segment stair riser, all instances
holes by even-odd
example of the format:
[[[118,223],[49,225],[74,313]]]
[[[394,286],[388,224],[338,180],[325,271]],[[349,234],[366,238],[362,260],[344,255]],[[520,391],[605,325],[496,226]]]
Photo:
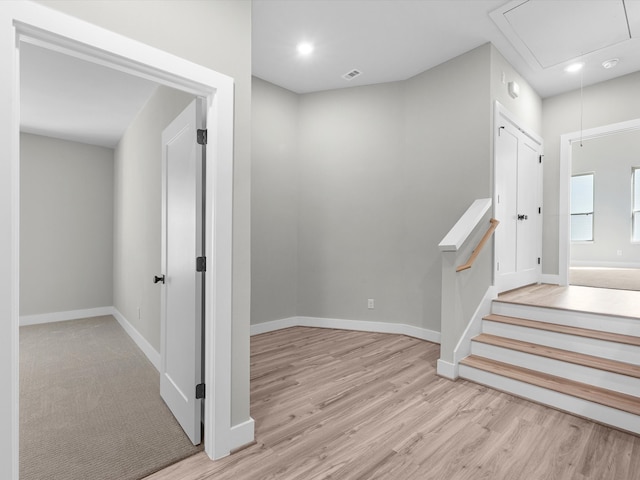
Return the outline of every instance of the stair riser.
[[[471,354],[486,358],[576,381],[631,395],[640,397],[640,379],[633,377],[604,371],[567,362],[522,352],[480,342],[473,341],[471,347]]]
[[[494,314],[570,326],[605,331],[627,335],[631,335],[640,337],[640,321],[629,318],[571,311],[524,305],[506,303],[494,301],[492,305],[492,313]]]
[[[495,335],[566,350],[615,360],[640,366],[640,347],[636,346],[583,337],[564,334],[497,322],[483,320],[482,327],[483,333]]]
[[[632,414],[550,390],[467,366],[460,364],[459,369],[460,377],[524,398],[571,413],[636,434],[640,434],[640,417]]]

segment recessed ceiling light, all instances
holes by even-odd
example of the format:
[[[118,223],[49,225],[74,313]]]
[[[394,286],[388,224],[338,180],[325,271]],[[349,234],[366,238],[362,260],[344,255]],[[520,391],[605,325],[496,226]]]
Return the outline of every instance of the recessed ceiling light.
[[[299,54],[304,55],[308,55],[313,52],[314,48],[314,46],[310,43],[306,42],[302,42],[297,45],[297,50]]]
[[[569,73],[574,73],[579,71],[585,66],[584,62],[577,62],[571,64],[567,66],[564,70]]]
[[[614,67],[618,64],[619,60],[618,58],[613,58],[615,59],[610,59],[603,62],[602,65],[605,69],[609,69]]]

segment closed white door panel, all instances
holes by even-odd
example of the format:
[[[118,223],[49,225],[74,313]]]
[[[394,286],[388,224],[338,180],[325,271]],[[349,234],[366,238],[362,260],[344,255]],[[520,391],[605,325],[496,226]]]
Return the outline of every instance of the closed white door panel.
[[[541,229],[541,165],[539,161],[541,146],[530,139],[528,135],[506,121],[504,126],[499,127],[495,141],[495,194],[496,202],[494,212],[496,218],[500,223],[495,234],[495,284],[501,292],[539,281],[541,270],[539,260],[542,234]]]
[[[518,165],[518,188],[517,207],[520,218],[517,222],[517,270],[525,282],[530,283],[536,281],[539,235],[537,226],[539,201],[538,197],[538,181],[539,163],[537,151],[525,141],[520,140],[519,144]]]
[[[503,281],[517,273],[517,252],[516,248],[517,226],[517,172],[518,138],[511,132],[503,127],[496,142],[496,196],[495,217],[500,223],[496,231],[496,273]]]

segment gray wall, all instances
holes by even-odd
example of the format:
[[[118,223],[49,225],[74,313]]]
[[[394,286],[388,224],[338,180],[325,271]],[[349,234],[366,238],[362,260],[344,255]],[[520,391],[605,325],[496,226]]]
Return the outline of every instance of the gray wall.
[[[251,2],[247,0],[218,0],[214,1],[182,0],[178,2],[135,0],[120,2],[105,0],[82,2],[70,0],[40,0],[43,4],[191,61],[232,77],[235,82],[234,198],[233,215],[233,279],[232,384],[231,401],[233,426],[249,419],[249,327],[250,305],[250,192],[251,48]]]
[[[298,251],[298,170],[297,157],[298,135],[298,95],[254,77],[252,83],[252,123],[257,126],[252,129],[252,267],[252,322],[256,323],[297,316]]]
[[[21,141],[20,315],[43,314],[111,306],[113,302],[112,284],[113,234],[113,195],[114,173],[113,150],[106,148],[22,133]]]
[[[411,301],[418,309],[418,327],[441,331],[442,256],[438,248],[440,242],[475,199],[489,197],[491,193],[491,132],[490,65],[491,45],[487,44],[408,80],[405,101],[406,156],[407,166],[405,181],[409,194],[406,210],[407,235],[410,246],[404,261],[412,274],[407,277],[406,288],[418,288],[418,295]],[[490,284],[492,274],[489,263],[479,263],[473,273],[475,280],[473,290],[467,297],[472,311]]]
[[[543,247],[543,273],[558,274],[559,231],[559,197],[560,135],[580,130],[580,106],[581,96],[579,90],[544,99],[542,103],[543,133],[545,144],[544,176]],[[583,128],[587,129],[640,118],[640,71],[619,78],[584,88],[584,107]]]
[[[300,107],[299,201],[298,314],[303,316],[410,323],[410,318],[416,322],[413,305],[406,305],[412,296],[405,289],[404,271],[409,267],[402,256],[406,250],[407,226],[403,211],[407,201],[403,187],[406,171],[403,148],[403,84],[399,82],[314,93],[301,96]],[[375,310],[367,310],[367,298],[376,299]]]
[[[520,74],[515,70],[495,47],[491,46],[491,95],[492,101],[498,100],[509,112],[517,117],[526,127],[540,135],[542,132],[542,101],[540,97]],[[520,95],[516,98],[511,97],[508,92],[508,83],[514,81],[520,86]],[[504,73],[504,83],[502,79],[502,73]],[[493,108],[492,110],[492,120],[493,118]]]
[[[536,129],[540,120],[540,100],[489,43],[406,81],[328,91],[295,96],[256,78],[254,85],[253,251],[253,324],[294,315],[344,319],[402,323],[440,332],[441,258],[437,245],[475,198],[491,197],[492,171],[491,141],[493,100],[499,98]],[[473,299],[461,308],[471,314],[492,280],[491,256],[475,266]],[[518,101],[506,97],[506,85],[499,84],[501,72],[520,81],[524,93]],[[297,288],[291,285],[291,252],[297,248]],[[267,301],[269,296],[287,303],[279,309]],[[297,221],[297,245],[291,238],[291,227]],[[291,146],[296,132],[299,137],[297,156]],[[292,309],[289,302],[297,289],[297,307]],[[375,310],[366,309],[368,298],[375,298]],[[297,181],[297,198],[291,192]]]
[[[128,128],[115,149],[115,186],[114,261],[113,265],[114,279],[114,305],[156,350],[160,351],[160,287],[152,283],[153,276],[161,273],[161,241],[162,237],[161,222],[162,193],[161,189],[162,153],[161,135],[163,130],[180,114],[193,99],[192,95],[161,86],[151,97]]]
[[[631,242],[631,175],[633,167],[640,167],[640,131],[636,130],[583,141],[583,146],[573,143],[572,166],[572,174],[594,173],[594,242],[575,242],[571,244],[570,256],[572,265],[589,266],[640,266],[640,244]],[[617,255],[618,250],[623,255]]]

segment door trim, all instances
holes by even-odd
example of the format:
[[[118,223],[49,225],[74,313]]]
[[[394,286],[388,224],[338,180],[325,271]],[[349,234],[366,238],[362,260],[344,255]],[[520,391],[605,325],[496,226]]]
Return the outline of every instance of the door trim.
[[[523,126],[524,124],[521,120],[503,106],[497,99],[494,104],[492,157],[493,155],[492,171],[493,211],[495,217],[495,210],[498,204],[496,182],[497,184],[496,145],[500,127],[503,122],[507,122],[526,136],[539,146],[540,150],[540,154],[543,154],[543,138],[531,130]],[[492,282],[499,292],[501,287],[497,283],[498,278],[496,260],[495,262],[497,244],[494,239],[493,277]],[[541,258],[542,240],[542,220],[539,218],[539,233],[538,254]],[[540,173],[539,189],[538,194],[541,207],[543,199],[543,176],[541,171]],[[541,278],[541,264],[538,268],[538,282]]]
[[[5,66],[0,73],[0,157],[7,160],[0,162],[0,222],[4,227],[0,237],[0,318],[11,320],[0,324],[0,382],[9,387],[0,396],[0,478],[18,479],[19,466],[18,442],[19,424],[19,219],[19,123],[20,115],[19,48],[21,42],[29,42],[157,82],[205,98],[207,106],[206,116],[210,140],[205,150],[210,164],[206,174],[207,193],[206,197],[207,225],[205,250],[215,268],[206,272],[205,351],[205,378],[208,394],[205,400],[205,452],[212,458],[221,458],[238,446],[231,443],[231,420],[232,238],[234,83],[232,78],[155,48],[36,3],[17,1],[0,3],[0,62]]]
[[[558,261],[559,285],[567,286],[569,281],[570,257],[570,188],[572,164],[572,144],[581,140],[587,140],[619,133],[640,130],[640,118],[627,121],[591,128],[586,130],[573,132],[561,135],[560,140],[561,155],[560,153],[559,222],[558,236],[559,240]]]

